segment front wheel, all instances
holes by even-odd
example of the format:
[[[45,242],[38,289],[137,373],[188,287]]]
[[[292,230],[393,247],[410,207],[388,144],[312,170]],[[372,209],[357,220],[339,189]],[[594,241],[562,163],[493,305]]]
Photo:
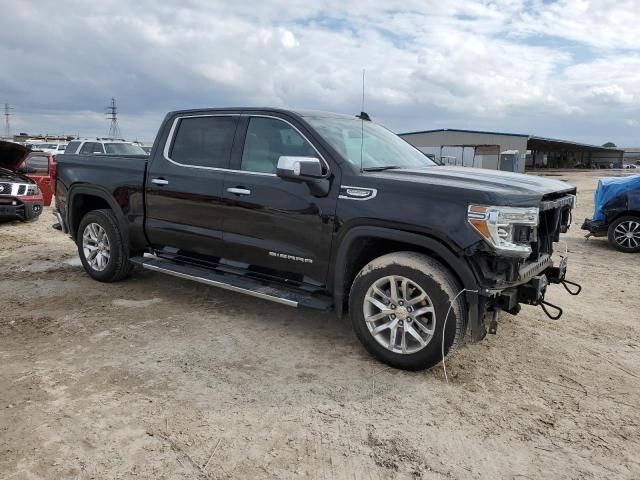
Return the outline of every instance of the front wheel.
[[[370,353],[380,360],[394,367],[409,370],[419,370],[429,368],[437,364],[462,341],[466,328],[466,306],[463,295],[457,295],[461,288],[451,272],[431,257],[415,252],[398,252],[379,257],[365,266],[356,277],[352,285],[349,302],[351,318],[356,335]]]
[[[94,279],[103,282],[113,282],[125,278],[131,271],[128,252],[125,244],[116,218],[112,210],[105,209],[91,211],[86,214],[81,221],[78,229],[76,241],[80,258],[86,272]]]
[[[610,244],[615,248],[621,251],[631,253],[640,252],[640,217],[632,216],[624,216],[617,219],[609,226],[608,233],[608,239]]]

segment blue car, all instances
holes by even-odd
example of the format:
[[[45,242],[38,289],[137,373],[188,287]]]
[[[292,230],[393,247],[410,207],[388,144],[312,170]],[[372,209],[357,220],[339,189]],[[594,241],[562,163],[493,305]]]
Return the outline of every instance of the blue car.
[[[640,252],[640,175],[634,175],[629,177],[606,177],[599,180],[595,195],[595,209],[593,217],[584,221],[582,229],[589,231],[588,236],[607,236],[610,244],[615,248],[621,251],[631,253]]]

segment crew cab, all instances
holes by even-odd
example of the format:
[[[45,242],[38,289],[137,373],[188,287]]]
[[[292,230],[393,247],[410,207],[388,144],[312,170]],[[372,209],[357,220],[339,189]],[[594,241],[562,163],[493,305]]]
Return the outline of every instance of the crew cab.
[[[348,313],[357,336],[371,354],[394,367],[414,370],[432,367],[463,340],[468,329],[473,342],[485,338],[487,316],[491,334],[496,332],[499,311],[518,313],[521,303],[551,308],[544,298],[549,283],[565,283],[566,259],[553,266],[553,245],[568,228],[577,189],[562,181],[497,171],[435,165],[428,157],[362,113],[357,116],[275,109],[234,108],[177,111],[167,114],[149,156],[112,156],[85,158],[81,155],[59,155],[55,190],[57,215],[61,227],[75,241],[86,272],[97,281],[110,282],[126,278],[135,266],[293,306],[335,310],[339,317]]]
[[[30,153],[30,149],[22,145],[12,142],[0,140],[0,220],[21,220],[26,221],[35,219],[42,213],[43,205],[43,198],[36,181],[19,172],[19,167]]]

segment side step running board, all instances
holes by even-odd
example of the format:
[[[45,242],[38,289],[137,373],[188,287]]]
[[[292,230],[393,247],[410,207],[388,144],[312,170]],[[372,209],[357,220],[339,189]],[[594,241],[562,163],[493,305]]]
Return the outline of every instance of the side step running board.
[[[133,264],[138,265],[146,269],[209,285],[218,287],[294,307],[305,307],[322,310],[329,310],[332,306],[332,301],[328,296],[319,294],[315,295],[293,288],[266,282],[258,279],[203,268],[154,257],[144,257],[140,256],[129,259]]]

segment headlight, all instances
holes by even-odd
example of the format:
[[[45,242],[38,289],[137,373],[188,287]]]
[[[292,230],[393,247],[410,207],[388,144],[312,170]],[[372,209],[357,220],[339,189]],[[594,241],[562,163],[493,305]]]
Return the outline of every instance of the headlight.
[[[480,205],[469,205],[467,219],[473,227],[488,243],[498,254],[527,257],[532,251],[529,243],[536,240],[536,230],[539,220],[539,209],[535,207],[522,208],[518,207],[484,206]]]
[[[36,195],[39,193],[39,189],[37,185],[29,185],[27,188],[27,195]]]

